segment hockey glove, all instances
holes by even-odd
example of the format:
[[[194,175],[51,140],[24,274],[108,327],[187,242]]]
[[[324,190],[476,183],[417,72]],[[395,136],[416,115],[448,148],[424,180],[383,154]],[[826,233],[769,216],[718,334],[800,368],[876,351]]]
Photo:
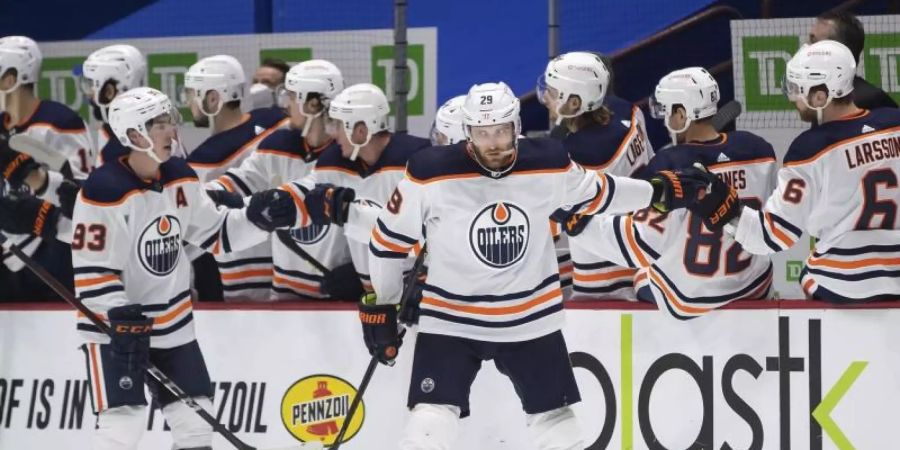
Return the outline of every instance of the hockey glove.
[[[4,178],[15,188],[19,187],[32,172],[40,169],[39,163],[29,156],[25,154],[17,152],[8,147],[8,145],[3,141],[0,145],[0,175]]]
[[[676,209],[688,207],[696,202],[700,194],[717,177],[703,170],[693,167],[689,167],[681,170],[663,170],[656,173],[649,180],[653,188],[651,207],[662,213],[666,213]]]
[[[714,179],[710,184],[710,189],[705,195],[694,204],[687,206],[692,212],[702,218],[706,226],[711,230],[715,231],[723,227],[736,217],[740,215],[742,207],[741,202],[735,189],[734,189],[718,177],[714,177]]]
[[[306,193],[304,202],[310,217],[312,223],[318,225],[335,224],[341,226],[346,223],[349,212],[349,205],[355,198],[355,193],[353,189],[335,186],[330,184],[317,184],[315,188]]]
[[[206,190],[207,194],[214,203],[218,206],[224,206],[230,209],[240,209],[245,206],[243,198],[240,194],[223,190]]]
[[[363,296],[359,305],[359,315],[362,325],[364,340],[370,354],[383,364],[393,365],[399,349],[402,344],[402,338],[399,333],[398,316],[398,305],[393,304],[383,305],[375,305],[376,298],[374,293],[370,293]]]
[[[29,234],[46,238],[55,238],[60,209],[48,202],[32,196],[11,196],[0,198],[0,229],[13,234]]]
[[[65,179],[57,189],[57,195],[59,199],[61,212],[65,217],[72,218],[77,195],[80,189],[80,183],[76,180]]]
[[[278,189],[272,189],[257,193],[251,196],[250,202],[246,209],[246,215],[251,222],[258,227],[266,231],[271,232],[276,229],[289,227],[295,223],[297,214],[297,209],[292,197],[289,193]]]
[[[551,216],[551,218],[562,226],[562,230],[569,236],[576,236],[580,234],[590,222],[594,215],[587,215],[568,212],[562,209],[557,209]]]
[[[335,300],[351,300],[359,298],[364,292],[363,287],[355,268],[351,262],[333,269],[323,277],[320,287],[320,291],[324,294]]]
[[[146,317],[142,312],[140,305],[127,305],[111,308],[107,313],[112,333],[110,344],[115,363],[128,373],[142,372],[148,365],[149,361],[150,335],[152,330],[153,319]]]

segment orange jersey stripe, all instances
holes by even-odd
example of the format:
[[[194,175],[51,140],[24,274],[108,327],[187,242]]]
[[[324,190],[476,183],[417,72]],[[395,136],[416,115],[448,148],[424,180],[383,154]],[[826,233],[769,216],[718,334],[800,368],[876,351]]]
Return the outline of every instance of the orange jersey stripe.
[[[634,235],[633,220],[633,215],[628,215],[625,219],[625,233],[628,244],[632,251],[636,256],[641,267],[645,267],[649,266],[649,263],[637,245]]]
[[[622,269],[620,270],[616,270],[604,273],[590,274],[589,275],[577,273],[573,274],[576,281],[582,281],[586,282],[593,281],[605,281],[618,278],[632,277],[638,269]]]
[[[124,203],[129,197],[146,192],[148,189],[136,189],[128,192],[122,196],[119,200],[111,202],[102,202],[89,199],[80,194],[79,193],[81,199],[84,203],[96,206],[106,207],[119,205]],[[194,182],[199,182],[199,179],[195,177],[184,177],[179,179],[171,180],[163,186],[167,188],[179,184]]]
[[[771,217],[771,213],[765,213],[767,223],[769,227],[772,232],[785,246],[790,247],[796,242],[790,238],[790,237],[778,228],[777,229]]]
[[[272,282],[276,285],[282,285],[292,287],[299,290],[311,292],[320,292],[319,286],[310,285],[287,279],[277,275],[275,275]]]
[[[93,374],[94,389],[96,393],[97,401],[97,410],[101,412],[104,408],[103,399],[103,391],[100,384],[97,352],[96,348],[98,344],[92,343],[89,346],[92,374]]]
[[[221,273],[222,280],[240,280],[248,278],[272,276],[274,270],[270,269],[259,269],[255,270],[249,270],[237,272],[230,273],[226,272]]]
[[[662,290],[664,295],[671,305],[681,311],[691,314],[703,314],[711,310],[713,308],[699,308],[687,305],[679,301],[676,296],[671,293],[667,287],[655,273],[651,273],[650,276],[657,286]]]
[[[304,199],[301,199],[293,190],[289,184],[285,184],[281,186],[281,189],[286,191],[290,194],[293,199],[298,211],[302,218],[301,223],[302,228],[308,225],[309,217],[305,204]]]
[[[182,303],[182,304],[172,311],[166,314],[153,318],[153,323],[154,327],[166,325],[170,322],[174,320],[177,316],[183,312],[192,308],[192,304],[190,299],[188,299]]]
[[[384,239],[381,235],[377,228],[373,228],[372,237],[380,244],[386,248],[392,251],[402,253],[408,253],[413,247],[406,247],[391,243]]]
[[[819,266],[840,269],[857,269],[876,266],[900,265],[900,258],[870,258],[853,261],[844,261],[821,258],[816,259],[810,258],[807,263],[810,266]]]
[[[459,305],[448,303],[439,299],[428,297],[423,298],[422,303],[427,305],[444,308],[465,313],[495,316],[521,313],[562,296],[561,289],[557,288],[533,299],[519,305],[503,307],[486,307],[470,305]]]
[[[710,169],[722,168],[726,167],[747,165],[751,164],[772,163],[776,162],[776,159],[771,157],[764,157],[750,160],[725,162],[708,165],[707,168]]]
[[[119,280],[119,275],[106,275],[104,276],[92,278],[75,280],[75,288],[83,288],[93,286],[111,281]]]
[[[809,163],[813,162],[836,148],[846,145],[858,140],[867,139],[878,135],[887,134],[900,131],[900,127],[893,127],[878,131],[856,136],[837,142],[823,149],[813,156],[804,160],[788,162],[784,164],[784,167],[790,167]]]

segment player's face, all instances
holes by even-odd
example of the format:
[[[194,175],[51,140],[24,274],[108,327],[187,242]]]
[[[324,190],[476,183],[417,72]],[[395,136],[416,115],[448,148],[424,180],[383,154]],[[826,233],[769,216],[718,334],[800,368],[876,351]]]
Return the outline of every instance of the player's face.
[[[254,75],[253,80],[253,84],[259,83],[263,84],[274,90],[285,81],[282,72],[274,68],[264,66],[258,68]]]
[[[178,118],[169,114],[165,114],[152,119],[147,125],[147,130],[153,146],[153,150],[159,159],[164,162],[168,160],[171,156],[177,140]]]
[[[491,169],[500,169],[507,166],[511,161],[514,156],[515,150],[514,144],[515,140],[515,128],[513,123],[506,123],[504,124],[475,127],[470,127],[470,132],[471,144],[484,165]]]
[[[296,129],[303,129],[307,120],[311,119],[307,116],[313,116],[322,112],[324,107],[319,98],[311,98],[303,102],[298,94],[291,91],[285,90],[283,94],[285,98],[290,119],[291,126]]]

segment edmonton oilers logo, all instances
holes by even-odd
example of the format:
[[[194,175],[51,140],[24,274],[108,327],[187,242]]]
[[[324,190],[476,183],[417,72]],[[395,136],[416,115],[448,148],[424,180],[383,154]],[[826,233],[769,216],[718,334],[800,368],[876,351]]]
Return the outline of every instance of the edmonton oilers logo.
[[[145,269],[156,276],[164,276],[172,273],[178,263],[182,246],[181,230],[180,223],[176,217],[171,215],[165,215],[154,220],[145,228],[140,237],[137,250],[138,258]]]
[[[508,202],[500,202],[486,206],[476,215],[470,227],[469,236],[471,248],[479,260],[490,267],[499,268],[509,267],[517,262],[523,257],[528,245],[530,227],[528,217],[521,208]]]
[[[291,230],[290,233],[292,238],[297,242],[303,244],[313,244],[321,241],[328,232],[331,225],[317,225],[313,224],[306,227]]]

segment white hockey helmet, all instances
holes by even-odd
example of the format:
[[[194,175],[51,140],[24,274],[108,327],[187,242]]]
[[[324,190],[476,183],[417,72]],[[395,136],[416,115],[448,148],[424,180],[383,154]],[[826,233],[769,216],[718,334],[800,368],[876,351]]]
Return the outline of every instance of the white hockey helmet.
[[[379,132],[388,130],[388,116],[390,109],[388,101],[383,91],[378,86],[368,83],[361,83],[350,86],[339,93],[330,103],[329,114],[330,118],[342,121],[343,131],[353,147],[349,160],[353,160],[357,158],[360,148],[368,144],[372,136]],[[354,143],[352,139],[353,128],[358,122],[363,122],[367,128],[367,136],[365,142],[358,144]]]
[[[124,146],[146,153],[152,159],[159,163],[163,163],[154,152],[147,124],[151,121],[166,115],[173,126],[180,125],[181,119],[180,114],[166,95],[155,89],[148,87],[137,87],[117,96],[109,105],[109,124],[114,134]],[[152,145],[146,148],[136,146],[128,136],[128,131],[134,129]]]
[[[462,122],[463,118],[462,106],[466,98],[465,94],[452,98],[443,104],[437,111],[431,133],[431,141],[432,145],[440,145],[455,144],[466,140],[466,137]]]
[[[853,91],[853,84],[856,72],[856,61],[852,53],[845,45],[833,40],[823,40],[812,44],[802,46],[787,64],[786,72],[782,87],[789,100],[794,101],[799,98],[808,108],[816,110],[820,123],[823,109],[829,105],[832,99],[845,97]],[[823,85],[827,90],[827,101],[822,107],[814,108],[808,104],[808,96],[812,88]]]
[[[547,88],[554,88],[555,112],[557,116],[557,126],[565,118],[576,117],[584,113],[598,109],[602,106],[609,87],[610,73],[606,65],[598,55],[587,52],[571,52],[560,55],[549,62],[542,77],[538,81],[537,93],[539,101],[543,104],[548,93]],[[561,109],[569,98],[575,94],[581,99],[581,107],[573,113],[568,115],[561,113]]]
[[[94,102],[100,109],[104,121],[108,121],[107,113],[108,105],[102,103],[100,97],[103,86],[110,81],[114,81],[119,94],[136,87],[146,85],[147,64],[146,59],[138,49],[130,45],[118,44],[102,48],[90,54],[83,64],[81,84],[82,91],[87,95],[91,95]]]
[[[193,97],[193,101],[197,102],[202,113],[208,116],[216,116],[221,110],[225,103],[243,99],[245,92],[245,76],[241,63],[231,55],[216,55],[209,57],[203,58],[191,66],[185,74],[184,79],[186,91],[193,91],[191,95],[186,93],[186,97]],[[218,92],[220,100],[215,111],[206,111],[203,106],[203,100],[210,91]]]
[[[717,106],[720,96],[718,84],[711,74],[706,69],[699,67],[692,67],[674,71],[664,76],[657,85],[649,104],[651,116],[657,119],[662,119],[674,142],[677,134],[686,131],[693,121],[711,117],[717,112]],[[676,104],[684,108],[686,117],[685,125],[680,129],[673,129],[670,123],[670,118],[674,112]]]
[[[502,82],[472,85],[461,108],[463,113],[463,126],[466,139],[473,144],[468,150],[478,164],[494,178],[499,177],[512,169],[513,163],[501,170],[491,169],[481,162],[476,149],[471,148],[474,147],[473,127],[482,127],[509,123],[513,125],[513,139],[511,151],[515,154],[521,129],[520,110],[520,102],[508,85]]]
[[[37,83],[40,74],[42,62],[42,54],[36,42],[30,38],[23,36],[7,36],[0,39],[0,77],[11,69],[17,70],[17,80],[13,87],[2,93],[10,93],[23,84]]]
[[[329,107],[331,102],[344,88],[344,82],[342,74],[336,65],[326,60],[316,59],[298,63],[289,70],[286,76],[283,91],[279,93],[279,99],[291,94],[296,95],[301,114],[307,118],[302,131],[302,136],[306,136],[314,118],[321,116]],[[324,109],[320,112],[313,115],[305,112],[303,107],[311,93],[319,94]]]

